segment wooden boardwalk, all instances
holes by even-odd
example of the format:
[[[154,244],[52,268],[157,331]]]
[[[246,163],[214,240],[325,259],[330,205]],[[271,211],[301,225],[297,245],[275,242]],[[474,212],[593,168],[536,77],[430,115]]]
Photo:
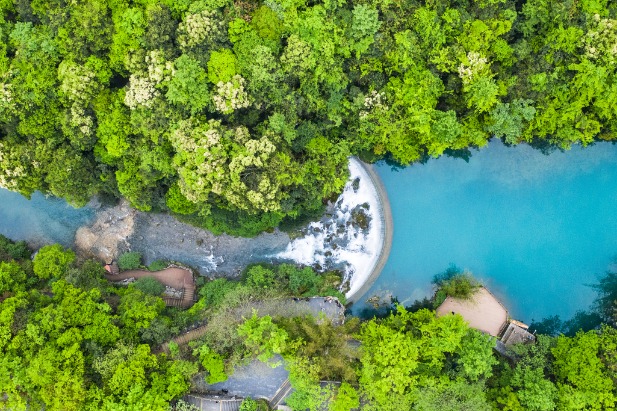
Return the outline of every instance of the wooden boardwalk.
[[[174,338],[168,342],[161,345],[160,350],[161,352],[169,353],[169,342],[173,342],[179,345],[185,344],[202,336],[206,333],[207,329],[207,324],[202,326],[194,329],[182,335],[178,336]]]
[[[193,405],[202,411],[238,411],[243,399],[240,398],[230,398],[215,396],[207,396],[209,397],[193,394],[189,394],[184,397],[185,401]]]
[[[139,278],[150,277],[154,278],[165,285],[178,290],[182,290],[182,298],[164,297],[163,299],[168,306],[175,306],[187,308],[194,304],[195,285],[192,272],[188,269],[175,266],[171,266],[163,270],[153,272],[141,269],[124,271],[118,274],[113,274],[114,271],[112,263],[112,273],[104,275],[106,279],[111,282],[116,282],[131,278]]]

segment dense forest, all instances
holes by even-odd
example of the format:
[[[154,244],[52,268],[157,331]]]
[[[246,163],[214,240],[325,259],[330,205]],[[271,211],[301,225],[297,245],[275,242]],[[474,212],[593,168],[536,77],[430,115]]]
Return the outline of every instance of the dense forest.
[[[617,53],[617,4],[603,0],[467,0],[463,1],[367,0],[353,2],[290,0],[243,1],[219,0],[1,0],[0,5],[0,186],[28,195],[36,190],[62,197],[78,207],[96,193],[125,198],[140,210],[169,210],[213,231],[251,235],[288,220],[319,213],[325,200],[341,190],[346,179],[346,160],[352,154],[370,160],[386,156],[402,164],[482,144],[495,135],[511,145],[521,142],[566,148],[574,143],[591,144],[595,139],[614,140],[617,132],[615,65]]]
[[[437,318],[432,310],[397,307],[388,315],[363,321],[349,316],[344,325],[335,325],[323,318],[288,316],[251,310],[291,296],[330,294],[334,278],[316,275],[311,269],[286,265],[249,267],[240,282],[221,279],[199,283],[199,301],[187,311],[165,306],[155,286],[139,281],[124,287],[106,282],[100,262],[78,259],[73,252],[58,245],[45,246],[33,257],[24,243],[13,243],[0,236],[0,408],[13,410],[44,409],[51,411],[94,410],[137,410],[168,411],[191,387],[196,378],[211,383],[226,380],[236,366],[257,359],[273,363],[275,353],[283,356],[294,391],[286,402],[295,410],[349,411],[358,408],[379,411],[454,411],[458,410],[491,411],[611,410],[617,405],[617,329],[607,326],[569,336],[539,336],[537,344],[516,346],[507,358],[493,352],[494,339],[472,329],[456,314]],[[169,343],[166,351],[161,345],[194,323],[206,324],[206,334],[188,344]],[[615,274],[610,275],[599,298],[599,305],[610,310],[607,319],[615,315],[615,303],[605,304],[609,294],[616,295]],[[255,410],[256,404],[247,399],[245,410]],[[446,286],[461,289],[460,282]],[[323,380],[338,384],[320,385]]]

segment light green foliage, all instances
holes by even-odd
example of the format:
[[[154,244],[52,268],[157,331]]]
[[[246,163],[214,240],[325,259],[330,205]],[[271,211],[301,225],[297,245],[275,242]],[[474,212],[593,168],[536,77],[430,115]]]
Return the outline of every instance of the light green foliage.
[[[264,39],[269,40],[275,45],[279,43],[284,30],[282,21],[277,13],[271,8],[266,5],[263,5],[256,10],[251,19],[251,24],[259,36]]]
[[[349,411],[358,408],[360,404],[359,400],[359,396],[356,390],[349,383],[343,382],[338,389],[334,398],[330,403],[328,407],[328,411]]]
[[[617,403],[614,382],[610,377],[606,366],[601,359],[600,352],[602,339],[595,330],[586,333],[580,332],[573,338],[558,337],[552,352],[555,357],[554,370],[557,379],[557,385],[559,392],[559,407],[567,409],[578,409],[601,410],[614,408]]]
[[[195,213],[198,209],[197,205],[186,198],[182,193],[178,185],[174,183],[174,185],[170,187],[166,195],[166,203],[170,210],[176,213],[181,214],[191,214]]]
[[[374,41],[374,36],[377,32],[381,24],[378,19],[378,14],[377,10],[364,5],[359,4],[354,7],[352,11],[353,19],[351,29],[351,36],[356,42],[353,47],[358,58],[361,54],[367,51],[369,47]]]
[[[178,357],[179,353],[180,353],[179,349],[179,345],[174,341],[170,341],[168,344],[168,348],[171,356],[172,356],[172,358]]]
[[[170,401],[178,398],[188,391],[190,378],[198,371],[198,365],[184,361],[170,361],[165,355],[157,356],[151,353],[150,346],[137,343],[138,332],[121,327],[124,322],[133,327],[138,327],[150,318],[150,324],[169,322],[169,318],[159,315],[163,307],[159,299],[153,317],[145,313],[148,307],[147,297],[135,290],[122,296],[119,304],[107,282],[101,281],[101,263],[91,261],[71,265],[64,278],[54,281],[49,288],[20,290],[0,302],[0,390],[3,394],[0,404],[2,408],[16,409],[43,408],[55,411],[117,409],[142,409],[168,411]],[[27,253],[19,252],[23,255],[15,262],[4,261],[4,255],[0,256],[0,271],[4,271],[9,264],[12,272],[19,268],[31,270]],[[58,246],[43,249],[40,264],[51,261],[50,266],[61,267],[64,263],[48,257],[69,254]]]
[[[42,279],[47,279],[51,277],[56,278],[60,278],[65,274],[67,269],[75,260],[75,255],[73,251],[64,249],[60,244],[54,244],[56,245],[43,246],[38,252],[33,261],[33,269],[35,274]]]
[[[359,379],[361,392],[370,402],[370,409],[393,410],[405,408],[409,409],[417,399],[421,389],[434,386],[439,380],[444,368],[452,358],[461,356],[462,342],[469,331],[461,316],[447,316],[436,319],[435,314],[424,309],[411,314],[398,305],[396,313],[381,321],[374,320],[363,324],[360,336],[363,349],[361,374]],[[490,365],[492,358],[484,356]]]
[[[151,354],[149,346],[143,344],[134,346],[130,345],[120,344],[95,361],[94,368],[100,375],[103,381],[102,388],[92,386],[90,394],[93,399],[91,403],[92,410],[96,405],[104,409],[137,409],[168,410],[168,404],[170,400],[176,398],[188,389],[188,380],[197,370],[194,365],[180,361],[169,361],[164,358]]]
[[[287,361],[289,372],[289,380],[294,390],[286,399],[286,403],[294,410],[298,411],[303,410],[317,411],[323,409],[330,393],[328,389],[322,389],[319,383],[319,368],[316,364],[312,364],[308,358],[299,356]]]
[[[439,385],[421,390],[413,410],[422,411],[441,411],[445,410],[452,411],[465,411],[469,410],[480,411],[490,411],[493,409],[483,395],[484,386],[478,383],[470,384],[461,381],[457,381],[452,383]]]
[[[121,297],[118,312],[126,333],[127,338],[131,339],[135,337],[140,330],[148,328],[153,320],[161,313],[165,306],[163,300],[158,297],[147,295],[138,290],[130,287]]]
[[[194,355],[198,355],[200,361],[202,365],[208,373],[205,381],[209,384],[213,384],[227,380],[228,376],[225,372],[225,367],[223,357],[204,343],[198,349],[194,350]]]
[[[114,31],[112,37],[112,43],[110,53],[110,65],[120,72],[130,59],[132,54],[136,53],[143,47],[144,39],[147,24],[143,9],[136,7],[130,7],[121,11],[119,10],[113,14]]]
[[[237,72],[236,67],[236,57],[230,49],[223,49],[218,51],[214,51],[210,54],[210,58],[208,62],[208,79],[215,85],[221,82],[229,82]]]
[[[251,398],[244,398],[241,404],[240,403],[239,411],[257,411],[258,409],[258,402]]]
[[[0,294],[6,292],[15,292],[24,290],[24,283],[26,279],[26,274],[21,266],[15,262],[0,262]]]
[[[125,252],[119,256],[118,261],[119,268],[122,270],[127,270],[136,269],[141,266],[142,255],[138,252]]]
[[[493,368],[498,362],[493,355],[493,349],[495,345],[495,339],[474,329],[470,329],[467,334],[463,339],[460,351],[459,365],[462,376],[471,381],[483,380],[491,377]]]
[[[272,322],[272,318],[269,316],[258,317],[255,309],[251,318],[246,320],[239,326],[237,331],[240,336],[245,338],[245,344],[248,350],[262,362],[266,362],[271,359],[274,355],[283,353],[287,346],[288,339],[288,335],[286,331],[280,328]]]

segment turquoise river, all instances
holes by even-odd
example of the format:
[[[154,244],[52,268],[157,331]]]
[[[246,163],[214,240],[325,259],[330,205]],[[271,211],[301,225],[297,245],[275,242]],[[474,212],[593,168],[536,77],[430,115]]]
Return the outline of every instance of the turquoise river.
[[[566,152],[554,151],[549,156],[524,145],[512,148],[495,141],[482,149],[474,150],[468,162],[460,158],[444,157],[404,168],[394,168],[384,163],[377,164],[376,168],[384,183],[390,200],[395,228],[391,254],[384,269],[367,296],[377,293],[394,294],[404,305],[431,294],[431,280],[434,274],[444,271],[452,264],[472,272],[488,286],[508,307],[512,316],[526,322],[557,314],[566,320],[578,310],[588,308],[595,294],[587,285],[595,282],[613,263],[617,254],[617,145],[602,142],[586,148],[574,147]],[[25,239],[34,244],[57,242],[71,246],[76,228],[93,220],[94,210],[87,208],[76,210],[57,199],[48,199],[37,193],[30,202],[17,194],[0,189],[0,233],[17,240]]]
[[[570,318],[576,311],[588,308],[595,294],[587,285],[593,283],[610,268],[617,255],[617,145],[599,143],[586,148],[576,147],[564,152],[554,151],[549,156],[527,146],[507,147],[497,140],[485,147],[474,151],[468,162],[460,158],[444,157],[404,168],[393,168],[382,162],[376,166],[388,193],[393,215],[394,231],[392,250],[387,264],[367,296],[380,292],[386,294],[391,293],[405,304],[431,294],[431,278],[437,273],[443,272],[451,264],[470,271],[504,302],[512,316],[523,321],[540,320],[544,317],[557,314],[563,319]]]

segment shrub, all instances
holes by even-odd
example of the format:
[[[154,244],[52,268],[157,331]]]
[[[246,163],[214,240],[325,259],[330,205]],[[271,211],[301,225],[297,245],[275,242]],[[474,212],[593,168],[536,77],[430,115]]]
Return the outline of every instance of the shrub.
[[[165,286],[158,281],[154,278],[150,277],[143,277],[134,282],[133,285],[135,288],[141,291],[145,294],[156,296],[160,296],[165,290]]]
[[[271,287],[276,285],[275,274],[273,270],[260,265],[256,265],[249,268],[244,276],[244,280],[245,284],[251,287],[260,288],[266,288]]]
[[[227,380],[228,376],[225,372],[224,360],[222,356],[212,349],[207,345],[205,344],[194,350],[193,354],[198,355],[201,363],[208,373],[206,377],[206,382],[209,384],[215,384]]]
[[[118,259],[118,264],[120,269],[123,270],[138,269],[141,265],[141,261],[142,257],[141,253],[137,252],[128,252],[122,254]]]
[[[149,271],[159,271],[165,269],[169,266],[169,262],[164,260],[157,260],[153,262],[148,266]]]
[[[244,398],[241,404],[240,403],[239,411],[257,411],[258,404],[256,403],[258,402],[251,398]]]
[[[202,298],[206,307],[219,307],[225,299],[226,295],[237,287],[238,283],[229,281],[223,278],[216,279],[207,283],[200,289],[199,294]]]
[[[437,287],[436,300],[436,304],[440,304],[448,296],[463,299],[471,299],[475,292],[481,285],[469,272],[463,272],[455,266],[452,265],[444,272],[437,275],[433,278],[433,282]]]
[[[298,294],[303,294],[313,290],[320,285],[324,280],[319,276],[309,267],[306,267],[301,269],[296,268],[289,273],[289,287],[292,292]]]
[[[175,411],[198,411],[201,409],[194,405],[186,402],[182,400],[178,400],[174,408]]]

